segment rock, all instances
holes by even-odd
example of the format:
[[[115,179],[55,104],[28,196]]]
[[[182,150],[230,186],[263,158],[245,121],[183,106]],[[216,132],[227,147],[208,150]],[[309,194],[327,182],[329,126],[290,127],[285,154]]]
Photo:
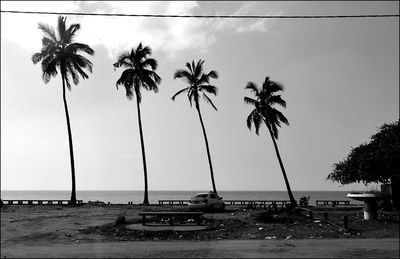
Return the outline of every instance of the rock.
[[[270,236],[269,236],[268,236],[263,239],[268,240],[270,240],[274,238]]]
[[[262,227],[261,227],[257,230],[262,231],[265,229]]]
[[[249,234],[249,238],[251,239],[255,239],[256,237],[256,235],[253,235]]]
[[[287,236],[286,239],[287,240],[292,238],[292,236]]]
[[[65,234],[65,236],[69,237],[73,236],[70,234]]]
[[[117,225],[122,225],[126,224],[126,218],[123,216],[118,216],[115,223]]]

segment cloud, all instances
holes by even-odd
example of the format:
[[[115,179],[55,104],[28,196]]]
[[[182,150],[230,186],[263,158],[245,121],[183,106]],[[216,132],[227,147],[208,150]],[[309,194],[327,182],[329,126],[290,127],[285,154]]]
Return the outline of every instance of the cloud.
[[[81,16],[71,16],[67,19],[68,24],[79,22],[81,27],[77,34],[76,41],[91,45],[104,45],[108,51],[110,57],[114,59],[121,52],[137,46],[140,42],[151,47],[155,51],[165,52],[166,56],[172,58],[179,52],[185,50],[193,50],[204,53],[217,39],[220,31],[231,30],[237,33],[256,32],[264,33],[270,28],[266,25],[272,21],[260,20],[215,20],[183,18],[161,18],[127,17]],[[56,2],[6,2],[2,3],[2,10],[51,11],[113,13],[138,14],[193,14],[200,10],[199,4],[194,1],[159,2],[149,1],[121,1],[99,2],[89,1],[70,2],[58,1]],[[31,51],[39,51],[41,47],[42,32],[36,28],[39,22],[55,26],[57,18],[53,15],[40,15],[10,14],[2,13],[2,37],[18,43],[25,48]],[[253,14],[257,9],[257,3],[244,3],[234,14],[238,15],[247,14]]]

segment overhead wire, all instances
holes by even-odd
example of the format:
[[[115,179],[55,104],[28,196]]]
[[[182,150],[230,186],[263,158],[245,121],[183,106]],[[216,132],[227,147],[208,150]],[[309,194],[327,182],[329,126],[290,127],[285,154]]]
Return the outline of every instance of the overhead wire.
[[[46,14],[65,15],[88,16],[99,16],[122,17],[139,17],[162,18],[207,18],[236,19],[320,19],[355,18],[378,18],[399,17],[399,14],[371,14],[349,15],[182,15],[160,14],[134,14],[112,13],[92,13],[70,12],[55,12],[33,11],[1,10],[1,13],[29,14],[38,14],[42,15]]]

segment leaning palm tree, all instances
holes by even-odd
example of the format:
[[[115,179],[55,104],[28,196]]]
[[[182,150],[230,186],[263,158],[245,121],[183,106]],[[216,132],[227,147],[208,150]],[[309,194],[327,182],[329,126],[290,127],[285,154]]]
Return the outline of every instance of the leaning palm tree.
[[[148,197],[148,187],[147,172],[145,152],[140,109],[141,95],[140,91],[142,87],[148,90],[152,90],[157,93],[158,89],[157,85],[161,83],[161,78],[156,74],[157,62],[154,58],[147,57],[151,55],[151,48],[147,46],[143,47],[141,42],[137,48],[123,53],[118,57],[118,61],[113,64],[114,68],[124,67],[125,69],[116,83],[116,86],[123,85],[126,90],[126,95],[129,100],[132,100],[134,95],[136,95],[139,129],[140,135],[142,155],[144,175],[144,181],[145,187],[143,204],[147,205],[149,204]]]
[[[188,97],[191,107],[193,101],[196,107],[202,128],[205,141],[209,165],[213,189],[213,193],[217,193],[215,183],[213,170],[207,137],[205,128],[200,110],[199,99],[202,96],[216,111],[217,109],[211,100],[206,93],[217,95],[217,90],[216,86],[210,85],[209,82],[210,78],[218,79],[218,75],[217,71],[213,70],[207,73],[203,72],[203,65],[204,61],[200,59],[196,65],[193,60],[192,63],[187,62],[186,64],[187,70],[181,69],[176,71],[174,75],[174,79],[179,78],[183,79],[189,86],[177,92],[172,98],[173,102],[175,100],[176,96],[182,93],[187,92]]]
[[[80,24],[72,24],[67,29],[66,22],[66,17],[58,16],[57,33],[55,31],[51,26],[40,23],[38,27],[44,34],[42,41],[42,48],[40,52],[36,53],[32,56],[33,63],[36,64],[41,61],[42,73],[43,71],[42,78],[45,83],[49,82],[52,76],[55,77],[60,72],[62,81],[63,91],[63,99],[68,131],[70,157],[72,181],[72,190],[70,202],[72,204],[76,204],[76,195],[75,172],[72,136],[68,109],[65,92],[66,86],[70,91],[71,89],[70,79],[76,86],[79,82],[79,76],[86,80],[88,76],[83,69],[87,69],[91,73],[93,64],[86,58],[78,53],[82,52],[93,56],[94,52],[89,46],[85,44],[74,42],[75,33],[80,29]]]
[[[247,126],[251,131],[251,125],[254,124],[256,134],[258,135],[260,126],[264,122],[271,136],[284,179],[292,207],[296,207],[297,203],[291,191],[289,183],[278,148],[276,141],[278,138],[278,127],[283,123],[289,126],[289,123],[287,119],[281,112],[274,108],[275,103],[276,104],[286,108],[286,102],[281,97],[281,95],[277,95],[276,93],[284,89],[280,83],[272,81],[267,76],[264,83],[263,82],[262,88],[258,88],[256,84],[252,82],[248,82],[245,88],[250,90],[255,95],[255,99],[248,97],[244,97],[244,102],[254,107],[254,109],[247,118]]]

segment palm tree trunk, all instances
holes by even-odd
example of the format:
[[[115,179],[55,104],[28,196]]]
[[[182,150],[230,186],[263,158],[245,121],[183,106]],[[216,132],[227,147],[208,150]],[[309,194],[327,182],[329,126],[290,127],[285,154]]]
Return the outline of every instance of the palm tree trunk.
[[[70,160],[71,166],[72,186],[72,191],[71,193],[70,204],[76,205],[76,191],[75,174],[74,157],[73,150],[72,135],[71,131],[69,115],[66,98],[65,89],[65,77],[63,73],[60,74],[62,74],[63,92],[63,99],[66,117],[69,142]]]
[[[271,136],[275,149],[276,154],[280,165],[281,169],[285,182],[289,197],[291,203],[291,207],[293,207],[297,206],[297,203],[292,193],[287,176],[284,168],[283,163],[281,159],[277,144],[275,139],[269,126],[268,129]]]
[[[144,174],[144,182],[145,186],[144,195],[144,199],[143,204],[148,205],[149,205],[148,196],[148,190],[147,171],[146,162],[145,151],[143,135],[142,129],[141,118],[140,107],[139,103],[139,99],[137,97],[137,101],[138,119],[139,126],[141,145],[142,155]]]
[[[196,106],[200,120],[203,132],[204,138],[205,140],[207,153],[210,170],[212,183],[213,188],[213,192],[216,193],[217,193],[216,187],[215,185],[213,169],[211,159],[208,142],[205,127],[202,118],[199,105],[197,104]]]

